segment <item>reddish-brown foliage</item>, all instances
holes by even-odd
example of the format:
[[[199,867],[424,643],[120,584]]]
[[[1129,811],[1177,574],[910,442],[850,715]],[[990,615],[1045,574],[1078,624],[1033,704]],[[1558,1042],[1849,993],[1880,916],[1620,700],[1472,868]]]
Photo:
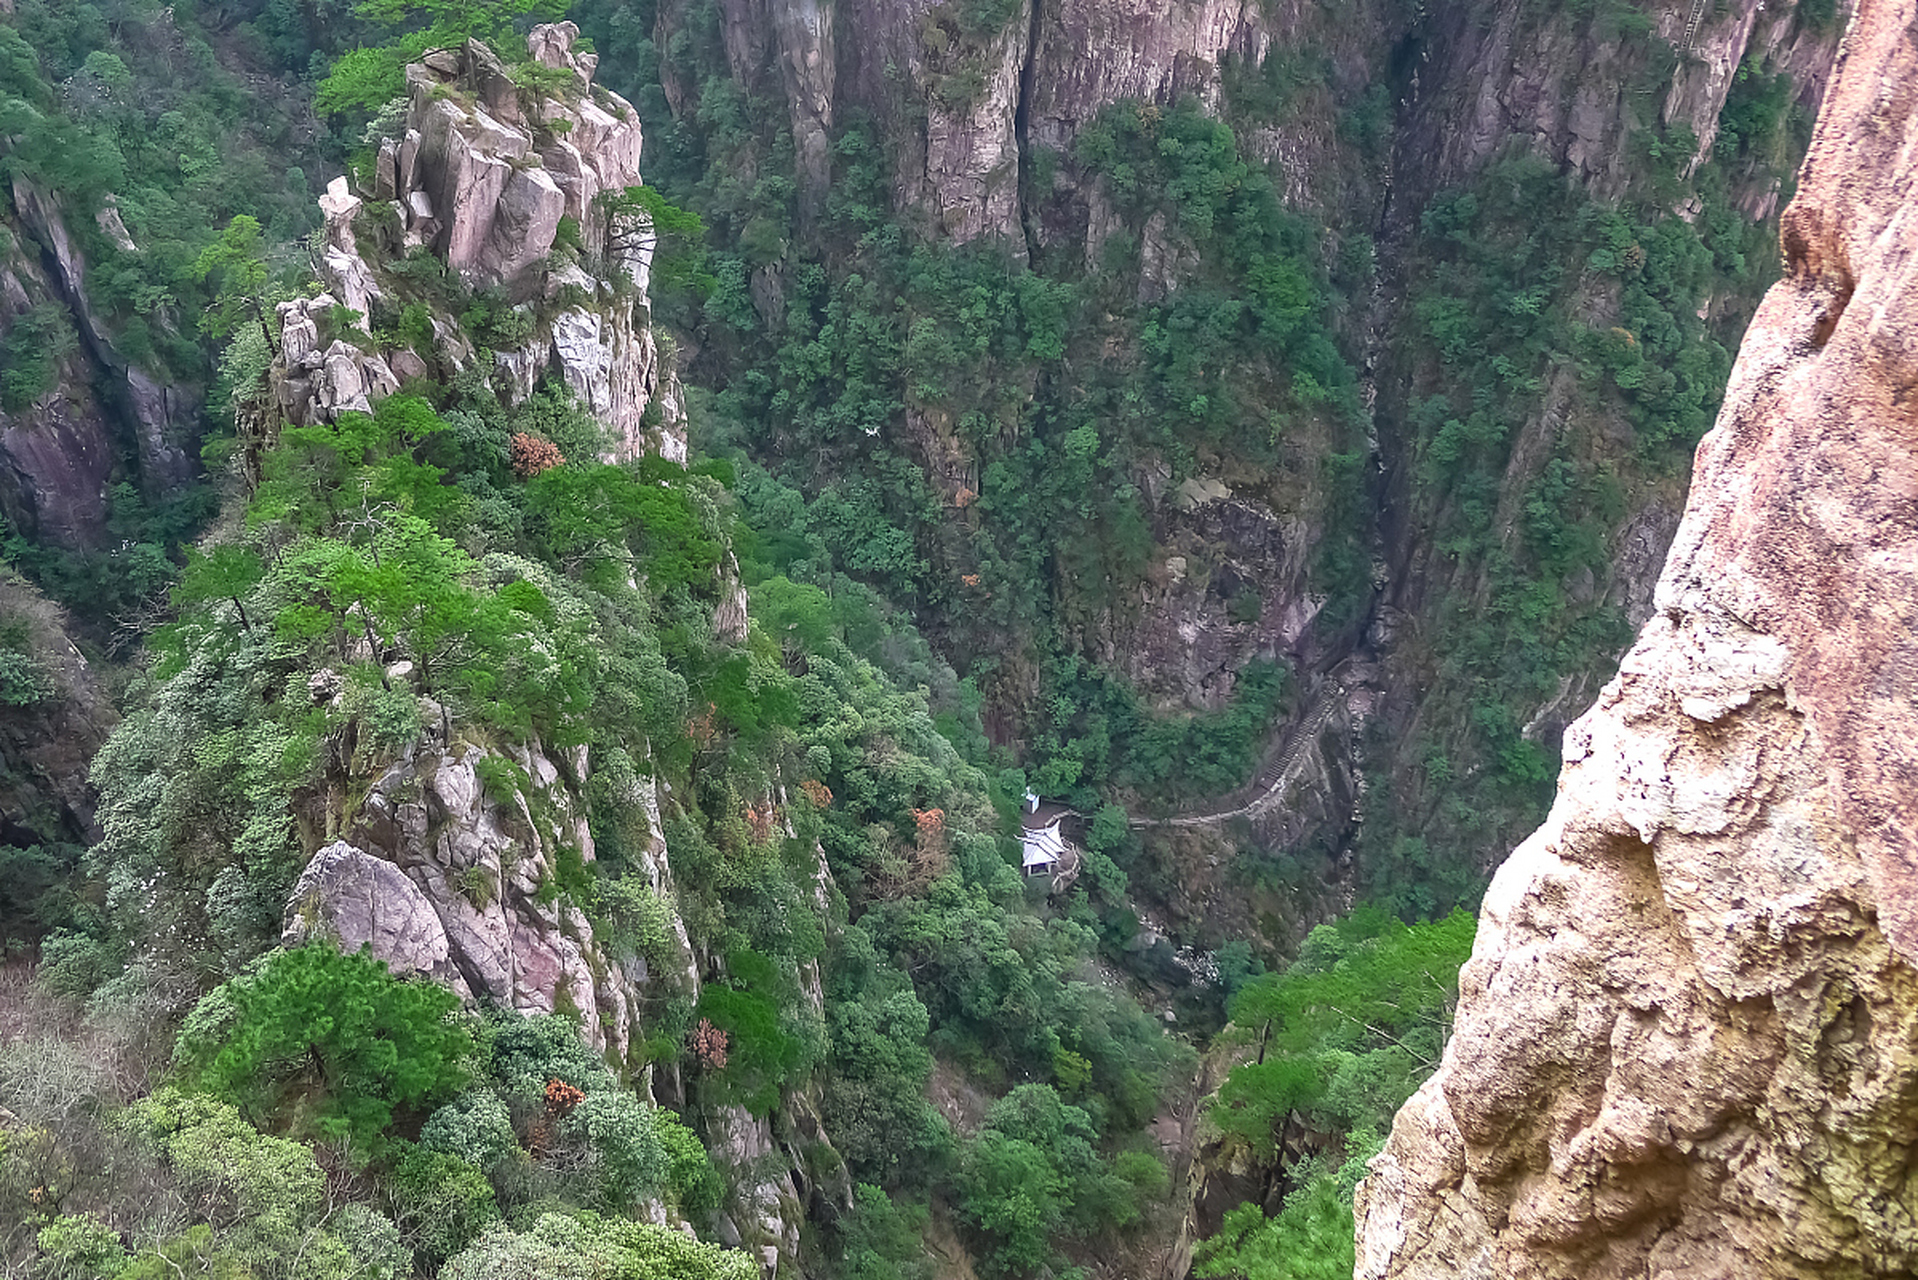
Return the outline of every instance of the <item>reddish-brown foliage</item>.
[[[549,1080],[545,1090],[545,1095],[548,1111],[559,1117],[565,1117],[585,1099],[583,1091],[561,1080],[554,1078]]]
[[[523,479],[536,476],[566,461],[557,446],[550,441],[522,432],[512,435],[510,443],[511,464],[516,475]]]
[[[708,1019],[702,1018],[693,1030],[689,1038],[690,1047],[704,1068],[711,1070],[721,1070],[726,1066],[728,1057],[729,1037],[725,1031],[713,1025]]]
[[[716,706],[710,702],[705,710],[688,724],[688,732],[696,747],[702,750],[710,746],[716,738],[718,733]]]
[[[772,837],[778,810],[769,800],[762,800],[751,805],[746,809],[745,818],[750,837],[756,843],[763,843]]]

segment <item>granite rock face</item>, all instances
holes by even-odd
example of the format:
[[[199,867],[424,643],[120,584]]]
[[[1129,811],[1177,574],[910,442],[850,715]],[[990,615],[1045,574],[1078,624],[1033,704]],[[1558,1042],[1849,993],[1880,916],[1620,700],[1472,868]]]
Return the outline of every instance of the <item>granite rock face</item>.
[[[642,136],[636,113],[623,99],[591,84],[596,58],[572,52],[578,28],[566,23],[534,28],[528,49],[541,66],[574,73],[575,91],[541,95],[526,103],[505,67],[487,47],[470,39],[462,50],[436,52],[407,69],[409,107],[404,135],[383,145],[376,166],[376,197],[398,201],[409,233],[419,236],[470,284],[491,285],[515,282],[552,250],[561,216],[590,223],[595,196],[639,183]]]
[[[0,841],[17,846],[58,842],[81,844],[99,837],[89,776],[90,763],[119,720],[105,678],[69,638],[67,615],[11,569],[0,566],[0,630],[14,635],[8,698],[0,704]]]
[[[1568,731],[1557,803],[1545,825],[1510,856],[1488,894],[1451,1041],[1438,1074],[1406,1105],[1359,1195],[1358,1276],[1363,1280],[1439,1278],[1893,1276],[1918,1268],[1912,1101],[1918,1094],[1918,629],[1918,10],[1914,0],[1863,0],[1782,229],[1787,275],[1768,295],[1746,336],[1718,424],[1698,449],[1696,479],[1646,626],[1592,710]]]
[[[319,202],[326,224],[318,265],[327,294],[280,305],[282,354],[273,378],[280,418],[296,425],[333,421],[341,411],[367,411],[412,376],[458,373],[479,357],[454,315],[432,314],[432,342],[380,350],[364,332],[341,331],[336,306],[367,319],[423,302],[387,264],[408,252],[431,251],[464,284],[512,312],[502,323],[514,345],[493,351],[489,373],[510,404],[525,400],[549,376],[565,384],[609,431],[608,462],[655,453],[683,463],[687,453],[677,374],[653,333],[647,294],[654,240],[649,223],[629,216],[617,227],[599,197],[640,184],[641,127],[631,104],[592,83],[597,59],[575,51],[576,25],[537,25],[527,38],[533,62],[572,79],[524,90],[490,49],[472,40],[459,50],[437,50],[407,68],[408,112],[399,136],[384,140],[375,158],[372,190],[354,192],[345,178],[335,179]]]
[[[448,937],[429,899],[392,862],[372,856],[341,840],[319,849],[305,868],[290,898],[282,940],[289,948],[324,938],[349,954],[366,947],[395,974],[420,974],[446,984],[465,998],[472,992],[450,959]]]
[[[115,346],[115,336],[96,312],[85,291],[88,263],[57,196],[16,175],[0,192],[0,338],[12,337],[15,324],[42,319],[48,307],[62,312],[51,378],[42,393],[0,410],[0,512],[15,531],[51,545],[72,549],[97,548],[107,536],[106,493],[114,480],[136,479],[148,495],[165,494],[193,480],[203,395],[200,387],[165,378],[129,361]],[[99,211],[99,229],[127,253],[138,253],[116,210],[110,204]],[[174,323],[176,318],[160,312],[159,323]]]
[[[349,952],[365,945],[396,972],[425,974],[468,998],[532,1014],[578,1010],[583,1035],[594,1047],[624,1057],[640,1029],[640,994],[696,993],[699,974],[683,927],[674,910],[669,947],[678,959],[665,973],[650,972],[643,958],[618,959],[601,943],[583,912],[556,891],[562,858],[591,863],[595,853],[581,794],[592,767],[584,749],[559,762],[535,745],[513,749],[504,759],[471,744],[448,744],[432,731],[378,775],[337,840],[314,853],[286,906],[283,940],[289,946],[324,937]],[[673,890],[666,846],[655,820],[640,860],[654,891],[670,903]],[[509,795],[498,794],[506,777],[521,779]]]

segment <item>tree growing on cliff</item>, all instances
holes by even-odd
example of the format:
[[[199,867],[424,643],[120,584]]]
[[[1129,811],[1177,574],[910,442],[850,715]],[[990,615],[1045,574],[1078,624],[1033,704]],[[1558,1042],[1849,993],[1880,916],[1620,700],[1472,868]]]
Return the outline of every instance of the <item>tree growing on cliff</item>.
[[[243,597],[261,581],[265,571],[260,555],[248,548],[227,544],[203,553],[194,548],[187,548],[187,566],[173,592],[173,601],[178,606],[184,607],[227,599],[234,605],[243,628],[251,634],[253,624],[246,611]]]
[[[566,0],[361,0],[354,12],[363,21],[391,30],[395,35],[387,43],[350,50],[337,59],[318,87],[314,108],[324,115],[355,113],[370,115],[405,91],[404,67],[431,49],[462,47],[469,38],[485,42],[510,61],[524,61],[524,44],[514,37],[521,20],[558,21],[566,12]]]
[[[243,214],[235,216],[215,241],[202,251],[194,266],[195,278],[215,283],[218,291],[201,320],[202,331],[214,339],[225,339],[249,319],[256,322],[270,350],[277,354],[279,346],[267,319],[271,274],[266,262],[261,224],[253,217]]]
[[[460,1001],[451,991],[431,983],[401,981],[367,953],[346,955],[322,943],[275,954],[256,973],[231,980],[205,998],[182,1029],[179,1052],[199,1086],[235,1101],[258,1117],[283,1111],[310,1114],[312,1128],[324,1136],[348,1139],[364,1150],[378,1149],[397,1111],[423,1109],[450,1096],[468,1079],[473,1037],[455,1015]]]
[[[1261,1045],[1257,1061],[1236,1068],[1222,1088],[1212,1116],[1222,1129],[1241,1135],[1259,1151],[1269,1151],[1278,1130],[1292,1112],[1304,1112],[1319,1125],[1348,1130],[1389,1125],[1390,1117],[1435,1066],[1447,1035],[1457,995],[1457,972],[1469,954],[1477,922],[1463,910],[1435,923],[1408,926],[1373,909],[1361,909],[1342,923],[1315,928],[1293,967],[1246,983],[1231,1004],[1232,1019]]]
[[[595,199],[607,226],[605,241],[607,257],[617,259],[651,248],[651,278],[657,286],[673,289],[690,289],[703,294],[715,283],[706,269],[703,248],[706,226],[698,214],[672,204],[653,188],[642,185],[602,193]]]

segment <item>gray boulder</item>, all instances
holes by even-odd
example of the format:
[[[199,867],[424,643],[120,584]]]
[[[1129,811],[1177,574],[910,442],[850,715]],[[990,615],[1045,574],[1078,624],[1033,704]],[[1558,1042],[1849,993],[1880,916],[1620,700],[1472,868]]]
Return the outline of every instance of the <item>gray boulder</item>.
[[[319,849],[305,868],[288,902],[281,941],[289,948],[324,938],[348,953],[367,947],[397,975],[422,974],[451,987],[464,998],[472,996],[452,957],[447,934],[429,898],[391,862],[371,855],[341,840]]]

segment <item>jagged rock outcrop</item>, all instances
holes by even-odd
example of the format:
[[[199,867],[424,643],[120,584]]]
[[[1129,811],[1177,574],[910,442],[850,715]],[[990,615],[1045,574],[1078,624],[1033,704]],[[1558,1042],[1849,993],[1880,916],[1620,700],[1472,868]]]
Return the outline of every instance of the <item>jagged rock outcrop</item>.
[[[447,744],[435,728],[381,773],[342,824],[343,837],[315,852],[288,902],[283,939],[288,946],[325,936],[349,951],[365,945],[397,972],[424,973],[466,997],[534,1014],[576,1009],[588,1041],[623,1058],[639,1028],[639,998],[646,989],[693,994],[698,974],[682,926],[672,912],[678,966],[665,974],[650,973],[643,958],[617,959],[599,942],[586,915],[558,892],[562,859],[591,863],[595,852],[581,797],[591,766],[583,748],[561,766],[535,745],[501,756],[469,743]],[[670,899],[672,888],[665,844],[655,820],[641,860],[655,891]]]
[[[565,23],[535,26],[527,42],[535,65],[564,74],[526,89],[484,44],[434,51],[406,69],[410,104],[400,136],[383,141],[375,157],[372,190],[355,193],[341,177],[318,202],[327,222],[317,264],[328,293],[280,305],[283,350],[272,376],[280,417],[296,425],[333,420],[341,411],[366,410],[411,377],[459,371],[482,357],[441,298],[409,285],[389,264],[407,252],[430,251],[470,290],[490,290],[512,313],[513,336],[490,354],[488,372],[509,404],[523,401],[547,375],[558,377],[609,430],[608,461],[654,453],[684,462],[687,447],[677,374],[652,332],[647,295],[654,239],[642,213],[611,214],[599,197],[640,184],[641,127],[631,104],[592,83],[597,57],[575,52],[576,25]],[[431,312],[432,341],[381,348],[335,312],[341,306],[362,318],[421,304]]]
[[[1457,1026],[1439,1072],[1405,1107],[1359,1195],[1359,1278],[1404,1278],[1893,1276],[1918,1268],[1911,1104],[1918,1091],[1918,836],[1915,609],[1918,605],[1918,415],[1918,6],[1911,0],[1863,0],[1782,231],[1788,277],[1769,292],[1746,337],[1718,425],[1700,446],[1692,496],[1657,591],[1655,614],[1594,708],[1568,732],[1558,800],[1546,824],[1510,856],[1488,893],[1473,957],[1463,972]]]
[[[396,974],[420,974],[449,986],[466,999],[472,992],[452,960],[446,931],[430,900],[393,862],[369,854],[339,840],[318,851],[308,863],[290,897],[282,943],[292,948],[323,937],[348,953],[367,948]]]

